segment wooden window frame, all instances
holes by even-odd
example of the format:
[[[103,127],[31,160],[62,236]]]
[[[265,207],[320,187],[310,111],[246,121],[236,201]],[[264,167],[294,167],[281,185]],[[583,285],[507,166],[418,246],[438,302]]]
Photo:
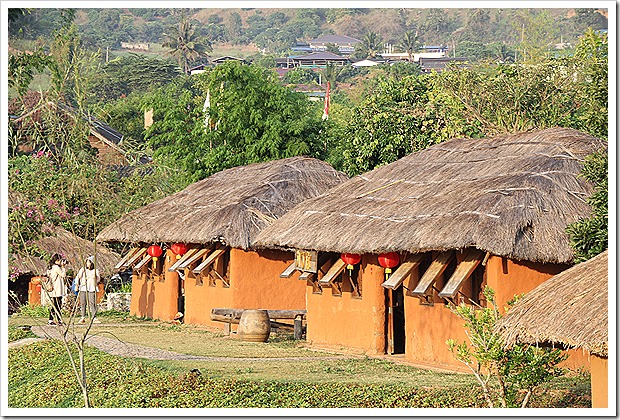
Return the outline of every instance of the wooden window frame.
[[[438,296],[450,301],[458,295],[463,284],[468,278],[470,278],[474,271],[482,262],[485,256],[485,253],[475,248],[471,248],[465,255],[450,278],[439,293]]]

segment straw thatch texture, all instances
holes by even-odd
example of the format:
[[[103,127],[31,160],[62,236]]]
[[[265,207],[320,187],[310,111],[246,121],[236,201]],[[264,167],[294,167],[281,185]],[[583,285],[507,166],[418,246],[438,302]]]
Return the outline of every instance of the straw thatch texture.
[[[507,346],[511,346],[518,342],[560,344],[571,348],[578,347],[602,357],[607,357],[608,353],[608,250],[600,255],[573,267],[551,278],[530,292],[512,308],[508,312],[500,321],[497,328]]]
[[[256,233],[297,204],[304,200],[318,195],[346,180],[346,176],[320,160],[302,156],[233,168],[219,172],[205,179],[192,184],[182,191],[130,212],[98,234],[97,240],[112,242],[167,242],[208,243],[218,241],[236,248],[249,249]]]
[[[67,268],[71,268],[75,271],[82,267],[88,257],[92,255],[96,256],[96,265],[103,277],[108,277],[115,273],[114,266],[120,258],[118,254],[103,246],[81,238],[62,228],[58,227],[51,227],[48,235],[34,242],[37,248],[51,256],[56,253],[63,255],[69,262]],[[25,255],[15,255],[9,261],[9,265],[16,268],[23,273],[31,273],[34,275],[40,275],[45,274],[47,268],[47,262],[37,257]]]
[[[435,145],[352,179],[331,190],[325,196],[308,200],[289,212],[258,235],[255,246],[308,249],[323,251],[361,253],[378,253],[392,251],[419,252],[473,247],[513,259],[546,262],[569,262],[573,256],[565,229],[567,225],[590,213],[591,209],[585,202],[593,187],[578,175],[584,156],[606,147],[606,142],[572,129],[555,128],[536,132],[516,134],[484,139],[456,139]]]

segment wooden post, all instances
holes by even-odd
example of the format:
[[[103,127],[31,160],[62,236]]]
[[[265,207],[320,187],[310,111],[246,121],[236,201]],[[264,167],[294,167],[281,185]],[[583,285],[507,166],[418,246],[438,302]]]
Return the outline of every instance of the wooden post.
[[[296,340],[300,340],[302,339],[303,329],[302,322],[302,318],[301,316],[297,316],[294,320],[294,339]]]
[[[387,308],[388,312],[387,317],[387,339],[388,343],[387,348],[387,354],[394,354],[394,334],[393,311],[393,290],[387,288]]]

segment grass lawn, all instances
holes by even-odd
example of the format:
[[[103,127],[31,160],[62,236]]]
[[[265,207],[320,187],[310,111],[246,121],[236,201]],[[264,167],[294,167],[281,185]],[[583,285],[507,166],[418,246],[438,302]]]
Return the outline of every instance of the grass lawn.
[[[95,406],[118,407],[185,407],[470,407],[485,406],[473,375],[431,371],[391,361],[354,355],[343,359],[326,360],[321,357],[334,355],[324,351],[314,351],[303,346],[305,342],[292,340],[288,334],[275,335],[266,343],[245,342],[194,326],[170,324],[144,320],[113,313],[99,317],[105,325],[95,327],[91,332],[116,337],[123,341],[188,354],[235,358],[259,357],[260,361],[227,360],[223,361],[193,360],[152,360],[123,358],[109,355],[93,348],[89,349],[87,356],[88,377]],[[9,406],[78,406],[82,404],[76,381],[69,367],[67,354],[58,342],[46,341],[9,350]],[[589,376],[574,374],[558,378],[545,385],[532,397],[531,407],[588,407],[590,403]],[[29,387],[39,387],[50,393],[62,389],[70,395],[48,397],[45,401],[21,395]],[[9,329],[16,330],[17,326],[43,324],[47,318],[23,316],[9,317]],[[300,360],[273,360],[280,357],[295,358]],[[125,395],[137,389],[135,398]],[[174,387],[182,388],[184,392],[175,392]],[[51,362],[40,363],[42,358]]]

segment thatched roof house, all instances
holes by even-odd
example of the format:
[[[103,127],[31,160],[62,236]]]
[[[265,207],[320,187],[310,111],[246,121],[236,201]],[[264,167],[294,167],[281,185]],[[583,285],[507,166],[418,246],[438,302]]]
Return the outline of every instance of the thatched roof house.
[[[42,251],[50,255],[58,253],[64,256],[69,262],[68,267],[77,271],[89,256],[96,255],[97,266],[103,277],[109,277],[115,273],[114,266],[120,257],[118,254],[103,246],[81,238],[70,232],[60,227],[49,227],[48,234],[44,237],[35,241],[34,245]],[[9,266],[17,269],[22,273],[31,273],[34,275],[40,275],[45,274],[47,268],[47,262],[37,257],[28,255],[15,255],[9,261]]]
[[[342,183],[324,195],[305,201],[259,234],[254,246],[306,249],[323,251],[378,254],[393,251],[423,252],[433,250],[461,249],[472,247],[511,259],[538,262],[567,263],[574,257],[565,230],[568,224],[588,215],[591,210],[584,200],[592,191],[592,186],[579,176],[584,156],[607,147],[606,142],[572,129],[555,128],[533,132],[514,134],[482,139],[456,139],[435,145]]]
[[[319,160],[305,157],[295,157],[263,163],[259,163],[225,170],[190,185],[182,191],[130,212],[103,230],[97,237],[97,241],[120,242],[178,242],[203,244],[218,241],[232,247],[246,250],[251,248],[251,243],[258,231],[305,199],[316,196],[347,179],[346,175],[335,170],[329,165]]]
[[[551,278],[530,292],[512,308],[508,312],[501,320],[497,327],[507,345],[512,345],[517,342],[558,344],[571,348],[580,348],[602,357],[607,357],[608,353],[608,250],[585,262],[579,264]]]

